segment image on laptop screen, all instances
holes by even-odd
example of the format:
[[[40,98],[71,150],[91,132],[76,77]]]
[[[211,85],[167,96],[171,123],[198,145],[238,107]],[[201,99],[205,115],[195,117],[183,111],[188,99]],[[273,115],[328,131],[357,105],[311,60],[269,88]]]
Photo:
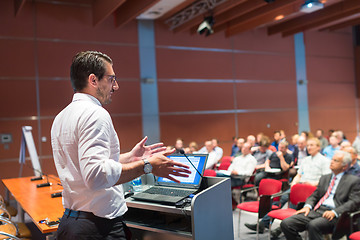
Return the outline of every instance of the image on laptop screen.
[[[171,155],[167,157],[173,160],[184,164],[188,166],[191,173],[188,178],[184,177],[174,176],[174,178],[178,180],[183,184],[187,184],[197,186],[199,186],[201,182],[201,177],[194,168],[184,155]],[[204,172],[207,158],[208,154],[187,154],[188,158],[201,174]],[[161,183],[176,183],[166,178],[158,177],[157,179],[157,183],[161,185]]]

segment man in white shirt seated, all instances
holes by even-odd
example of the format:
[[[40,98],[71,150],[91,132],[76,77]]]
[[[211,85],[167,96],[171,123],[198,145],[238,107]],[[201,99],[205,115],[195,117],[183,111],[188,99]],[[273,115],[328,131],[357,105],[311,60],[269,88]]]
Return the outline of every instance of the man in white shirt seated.
[[[211,140],[214,147],[214,150],[216,153],[218,161],[222,158],[223,154],[223,150],[222,148],[218,146],[218,140],[215,138],[214,138]]]
[[[220,160],[217,155],[217,154],[214,149],[214,146],[211,140],[207,140],[206,142],[205,140],[205,146],[203,147],[197,152],[195,153],[200,153],[209,154],[208,157],[205,168],[208,169],[213,169],[216,165],[219,160]]]
[[[231,164],[226,172],[220,171],[216,175],[222,177],[228,176],[227,177],[231,176],[231,185],[232,187],[237,186],[241,186],[245,184],[254,171],[257,164],[257,160],[251,154],[251,144],[247,142],[243,145],[242,150],[242,155],[239,156],[234,158]]]

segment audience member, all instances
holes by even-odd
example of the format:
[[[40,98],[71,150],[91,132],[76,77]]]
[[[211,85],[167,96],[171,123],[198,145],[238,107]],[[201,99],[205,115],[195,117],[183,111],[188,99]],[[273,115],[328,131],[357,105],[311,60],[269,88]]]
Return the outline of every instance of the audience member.
[[[308,151],[306,147],[307,140],[306,139],[304,136],[299,136],[297,142],[297,144],[294,149],[293,156],[294,161],[295,165],[300,166],[301,164],[302,159],[303,159],[309,155]]]
[[[256,142],[255,146],[259,146],[259,143],[261,139],[264,135],[265,134],[261,132],[257,134],[256,137]]]
[[[183,140],[181,138],[177,138],[175,144],[175,153],[180,153],[181,150],[185,150],[182,148],[184,147],[183,144]]]
[[[316,135],[316,139],[317,137],[320,141],[321,145],[320,144],[321,148],[321,150],[322,152],[324,148],[329,145],[329,143],[327,139],[323,136],[324,132],[322,129],[317,129],[315,135]]]
[[[321,176],[331,173],[330,166],[330,160],[323,156],[320,152],[320,141],[316,138],[310,138],[307,142],[307,148],[309,152],[310,156],[305,157],[302,162],[300,166],[299,170],[297,174],[291,183],[291,187],[292,186],[298,183],[307,184],[317,186],[318,183]],[[263,232],[264,228],[268,228],[270,222],[270,218],[266,215],[260,222],[259,227],[259,231]],[[280,200],[280,206],[284,206],[287,201],[289,200],[290,188],[285,191]],[[278,228],[271,232],[272,238],[277,238],[281,234],[281,230],[282,229]],[[245,224],[245,226],[252,230],[256,230],[256,224]],[[291,208],[295,208],[297,206],[290,206]]]
[[[199,149],[198,148],[198,144],[194,141],[193,141],[189,143],[189,149],[190,153],[194,153],[198,151]]]
[[[340,147],[338,143],[338,140],[336,136],[332,135],[329,139],[329,144],[328,146],[324,148],[323,152],[324,156],[330,159],[332,159],[333,155],[334,155],[335,151],[340,149]]]
[[[241,150],[243,146],[244,142],[245,144],[245,139],[243,138],[238,138],[237,142],[237,146],[239,149],[239,151],[232,157],[236,157],[241,155],[242,154]]]
[[[303,131],[300,133],[300,137],[301,136],[305,138],[305,140],[306,142],[309,136],[309,132],[307,131]]]
[[[293,163],[293,159],[291,155],[287,153],[287,149],[288,143],[285,141],[281,141],[279,144],[279,150],[271,155],[270,158],[265,161],[265,170],[266,171],[257,173],[255,177],[255,185],[259,185],[261,179],[266,178],[280,179],[282,177],[282,173],[287,172],[290,167]],[[279,169],[279,173],[274,173],[275,169]]]
[[[347,169],[347,173],[360,177],[360,167],[358,163],[357,162],[357,158],[358,154],[357,150],[353,147],[349,146],[350,147],[347,147],[343,150],[345,151],[349,153],[350,153],[352,161],[350,165],[349,169]]]
[[[292,135],[291,139],[291,143],[289,143],[288,150],[290,151],[289,154],[293,154],[294,150],[295,152],[295,147],[296,147],[299,136],[298,134],[293,134],[295,135]]]
[[[249,178],[252,174],[254,172],[257,161],[256,160],[251,154],[250,147],[251,149],[251,144],[247,142],[243,144],[242,151],[242,155],[239,156],[234,158],[232,162],[227,171],[230,175],[231,179],[231,185],[232,187],[237,186],[241,186],[245,184],[249,179]],[[221,172],[217,172],[217,176],[222,176],[220,177],[228,176],[228,175]]]
[[[280,140],[280,135],[281,137],[280,131],[275,131],[274,134],[274,141],[270,144],[276,148],[276,151],[278,151],[278,147]]]
[[[342,143],[340,145],[340,150],[343,150],[348,147],[351,147],[351,143],[348,141],[342,141]]]
[[[233,156],[240,150],[238,146],[237,145],[237,138],[235,137],[233,137],[233,144],[231,150],[231,155],[229,156]]]
[[[315,240],[318,239],[323,239],[323,234],[332,233],[339,216],[346,211],[356,211],[360,206],[360,179],[345,172],[351,162],[351,157],[349,153],[339,150],[334,155],[331,161],[330,167],[332,173],[321,177],[317,188],[311,196],[306,200],[305,207],[298,211],[292,216],[283,220],[281,223],[281,228],[285,235],[286,239],[292,240],[295,239],[301,239],[299,232],[307,230],[309,235],[309,239]]]
[[[360,152],[360,132],[359,132],[354,141],[352,145],[356,150],[359,154]]]
[[[279,130],[280,134],[280,141],[285,141],[286,139],[286,135],[284,130]]]
[[[338,141],[338,143],[340,146],[343,141],[348,141],[345,137],[343,131],[339,130],[338,130],[334,132],[333,133],[332,135],[336,137]]]
[[[247,140],[248,143],[250,143],[251,147],[254,147],[256,142],[255,136],[253,135],[248,135]]]
[[[270,144],[270,141],[268,137],[264,135],[259,142],[259,146],[258,146],[256,151],[253,154],[253,155],[257,161],[256,170],[260,170],[265,168],[265,161],[270,158],[271,154],[273,154],[274,153],[270,150],[268,148]]]
[[[208,157],[205,169],[212,169],[216,166],[217,162],[222,158],[218,158],[218,155],[214,149],[216,149],[215,148],[212,141],[210,140],[209,140],[205,142],[205,146],[201,149],[200,150],[198,153],[202,153],[209,154]]]
[[[214,151],[216,152],[218,161],[223,157],[223,150],[222,148],[218,146],[218,140],[215,138],[214,138],[211,140],[214,147]]]

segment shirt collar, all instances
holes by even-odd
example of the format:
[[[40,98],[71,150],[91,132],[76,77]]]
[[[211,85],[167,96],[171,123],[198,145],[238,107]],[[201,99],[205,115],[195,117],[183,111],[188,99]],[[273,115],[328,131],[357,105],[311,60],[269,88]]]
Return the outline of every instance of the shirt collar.
[[[344,171],[336,175],[333,173],[332,174],[332,179],[335,175],[338,181],[345,173]]]
[[[75,93],[73,96],[72,102],[84,100],[86,101],[90,101],[100,106],[102,106],[98,99],[97,100],[94,96],[84,93]]]

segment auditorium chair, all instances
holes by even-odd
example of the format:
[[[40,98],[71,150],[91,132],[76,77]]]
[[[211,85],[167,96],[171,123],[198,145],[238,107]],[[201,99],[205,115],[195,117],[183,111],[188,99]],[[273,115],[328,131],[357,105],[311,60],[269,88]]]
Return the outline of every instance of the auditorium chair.
[[[12,221],[11,220],[11,216],[9,212],[1,205],[0,206],[0,232],[6,233],[6,234],[15,236],[16,238],[25,239],[31,239],[31,235],[32,236],[30,231],[25,224],[26,223],[16,223]],[[2,238],[1,233],[0,235],[0,239],[5,239],[7,238]]]
[[[236,206],[239,210],[239,238],[240,236],[240,227],[241,211],[246,211],[256,213],[258,213],[257,220],[257,232],[256,230],[257,235],[256,239],[258,240],[259,230],[259,220],[265,216],[269,211],[274,210],[279,208],[278,206],[271,204],[275,201],[279,201],[279,197],[274,198],[274,195],[280,193],[282,186],[282,182],[278,180],[270,179],[261,179],[258,189],[258,201],[253,201],[241,203]],[[248,189],[251,190],[251,188]]]
[[[316,187],[311,185],[305,184],[295,184],[295,185],[291,187],[291,190],[289,200],[289,204],[288,208],[284,209],[280,209],[269,211],[268,215],[271,219],[269,227],[269,240],[271,239],[271,227],[272,219],[284,220],[285,219],[293,215],[296,211],[296,210],[289,207],[290,203],[295,206],[302,202],[305,202],[308,197],[315,191]]]

